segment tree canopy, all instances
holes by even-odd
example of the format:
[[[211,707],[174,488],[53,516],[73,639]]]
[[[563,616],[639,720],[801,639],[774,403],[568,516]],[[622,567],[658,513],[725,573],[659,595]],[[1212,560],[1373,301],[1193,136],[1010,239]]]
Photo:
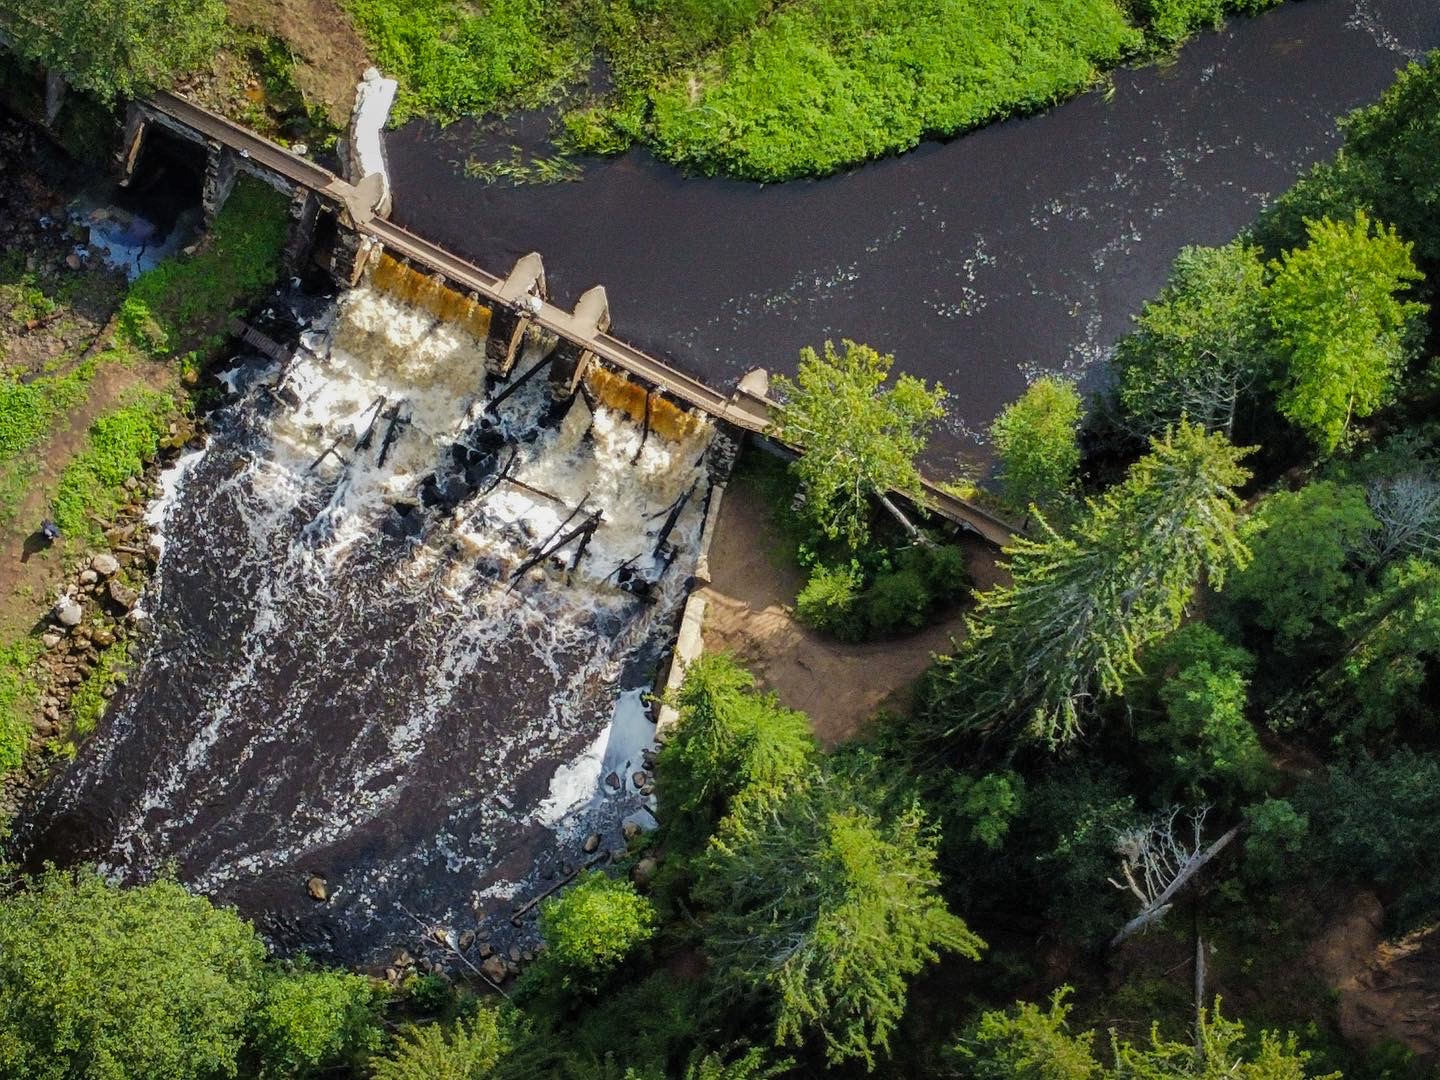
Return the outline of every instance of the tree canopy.
[[[1268,296],[1269,319],[1287,368],[1278,403],[1281,413],[1305,431],[1327,452],[1339,446],[1354,418],[1368,416],[1388,401],[1403,363],[1409,356],[1406,335],[1409,324],[1424,312],[1425,306],[1401,299],[1400,294],[1422,277],[1411,259],[1411,244],[1402,240],[1393,228],[1376,224],[1360,209],[1351,221],[1318,220],[1307,223],[1308,244],[1280,256]]]
[[[842,354],[828,340],[819,354],[809,347],[803,349],[796,378],[777,377],[774,384],[782,405],[772,427],[775,435],[805,451],[793,466],[806,495],[805,512],[827,535],[857,546],[868,536],[872,497],[892,490],[918,497],[922,482],[915,461],[925,445],[929,428],[943,416],[944,391],[938,385],[929,389],[923,381],[904,374],[886,387],[894,357],[847,340]]]
[[[831,1063],[857,1058],[873,1069],[877,1052],[884,1050],[904,1008],[909,979],[946,949],[977,960],[983,943],[947,908],[938,893],[934,839],[915,807],[882,818],[855,799],[844,781],[817,776],[808,784],[793,788],[771,809],[745,804],[722,825],[700,865],[696,896],[712,909],[705,936],[721,985],[736,997],[760,995],[772,1000],[776,1043],[798,1045],[817,1034]]]
[[[207,65],[225,35],[225,0],[0,0],[0,28],[8,33],[22,58],[63,72],[73,85],[109,102],[122,97],[138,97],[170,85],[178,75]]]
[[[1175,258],[1165,289],[1136,316],[1136,329],[1118,344],[1113,360],[1118,400],[1128,426],[1140,435],[1151,436],[1183,418],[1228,435],[1233,434],[1236,412],[1246,392],[1260,379],[1268,360],[1265,347],[1265,266],[1258,249],[1237,241],[1219,248],[1187,247]]]
[[[247,922],[166,880],[135,889],[116,889],[91,873],[51,871],[23,882],[0,901],[0,1073],[21,1080],[59,1080],[77,1075],[105,1080],[236,1075],[251,1013],[260,1002],[264,946]]]
[[[1247,561],[1248,553],[1238,537],[1238,487],[1249,474],[1239,463],[1245,452],[1183,420],[1132,467],[1126,479],[1089,503],[1080,520],[1062,534],[1041,520],[1039,539],[1017,538],[1008,549],[1012,582],[981,593],[962,646],[932,681],[932,719],[951,732],[962,728],[987,734],[1019,724],[1028,738],[1055,745],[1075,739],[1095,694],[1116,694],[1138,669],[1136,650],[1175,629],[1201,581],[1220,587],[1229,568]]]
[[[1080,395],[1070,380],[1052,376],[1040,379],[1030,385],[1020,399],[1006,407],[992,426],[992,434],[1000,464],[1000,478],[1006,500],[1023,513],[1033,504],[1047,510],[1067,496],[1080,462],[1078,437],[1083,411]]]

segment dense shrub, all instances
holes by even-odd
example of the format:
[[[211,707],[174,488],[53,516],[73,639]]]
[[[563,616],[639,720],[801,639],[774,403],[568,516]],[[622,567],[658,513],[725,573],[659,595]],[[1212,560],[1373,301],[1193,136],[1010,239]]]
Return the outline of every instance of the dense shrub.
[[[648,940],[654,932],[655,911],[650,902],[638,894],[629,881],[611,878],[599,871],[591,871],[581,876],[566,892],[541,904],[539,917],[540,929],[547,946],[544,958],[545,964],[555,966],[568,984],[584,987],[594,986],[639,945]]]
[[[1045,511],[1068,496],[1080,461],[1078,434],[1083,411],[1081,396],[1071,381],[1057,377],[1046,377],[1033,382],[1019,399],[1005,408],[992,426],[992,436],[1000,462],[1000,478],[1006,500],[1014,510],[1024,514],[1033,504]]]
[[[696,171],[772,181],[825,173],[859,161],[912,147],[927,134],[959,132],[1005,115],[1043,107],[1084,88],[1137,42],[1113,0],[809,0],[783,8],[693,71],[665,82],[654,93],[654,140],[661,157]]]
[[[901,550],[865,579],[859,563],[854,561],[847,566],[816,565],[796,601],[796,617],[804,624],[841,641],[855,643],[919,630],[941,609],[964,595],[971,585],[963,551],[955,546],[916,547]]]

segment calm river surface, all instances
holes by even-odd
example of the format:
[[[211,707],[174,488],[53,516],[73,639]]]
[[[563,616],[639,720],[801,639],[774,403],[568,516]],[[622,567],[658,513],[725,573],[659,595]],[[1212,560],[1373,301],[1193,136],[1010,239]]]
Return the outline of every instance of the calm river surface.
[[[1159,288],[1173,255],[1186,243],[1222,243],[1249,221],[1262,203],[1338,146],[1335,118],[1377,96],[1405,62],[1440,44],[1440,4],[1433,0],[1293,0],[1277,10],[1198,37],[1172,65],[1117,72],[1112,96],[1092,93],[1038,116],[1006,123],[827,179],[774,186],[687,178],[641,151],[589,165],[581,182],[516,188],[492,187],[465,177],[460,165],[482,138],[473,126],[413,123],[388,136],[397,221],[500,273],[527,251],[543,253],[552,295],[568,303],[597,281],[608,288],[616,333],[717,385],[728,386],[753,365],[788,372],[801,346],[844,336],[896,353],[898,368],[943,382],[952,394],[950,430],[936,441],[937,466],[977,453],[978,438],[998,409],[1040,371],[1090,375],[1142,302]]]

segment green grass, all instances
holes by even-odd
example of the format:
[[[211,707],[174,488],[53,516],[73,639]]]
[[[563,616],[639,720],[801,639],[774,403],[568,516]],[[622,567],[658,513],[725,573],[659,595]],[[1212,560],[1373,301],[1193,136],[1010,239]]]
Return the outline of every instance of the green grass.
[[[38,695],[37,689],[28,672],[41,652],[41,643],[27,636],[0,648],[0,776],[21,764],[31,731],[31,717]]]
[[[72,739],[82,738],[93,732],[108,704],[104,691],[116,684],[121,673],[127,668],[129,662],[128,641],[118,641],[100,654],[99,662],[72,695],[70,699],[70,708],[73,716]],[[67,752],[73,751],[73,741],[62,748]]]
[[[192,257],[167,260],[137,278],[120,308],[122,337],[152,357],[188,351],[213,342],[221,334],[227,320],[275,282],[288,224],[285,197],[247,177],[241,179],[223,208],[203,248]]]
[[[399,122],[418,112],[449,121],[466,114],[489,112],[511,101],[537,101],[578,69],[583,57],[581,38],[567,24],[580,3],[539,0],[490,0],[477,6],[454,0],[348,0],[347,4],[380,69],[400,79],[405,90],[396,103],[394,118]]]
[[[828,173],[862,161],[911,148],[923,138],[957,133],[997,119],[1042,108],[1087,88],[1125,58],[1171,50],[1197,29],[1217,23],[1227,12],[1254,13],[1280,0],[418,0],[344,0],[380,66],[401,81],[396,121],[421,113],[446,121],[468,114],[497,113],[567,97],[558,140],[565,148],[590,153],[618,153],[637,140],[648,143],[658,155],[690,171],[772,181]],[[603,93],[583,89],[585,68],[598,53],[610,73]]]
[[[180,411],[172,395],[149,390],[139,390],[128,404],[97,419],[88,432],[87,446],[65,465],[52,506],[53,518],[68,537],[98,543],[102,534],[101,523],[111,518],[126,499],[125,480],[142,475],[148,462],[154,458],[167,434],[169,425]]]
[[[791,5],[698,67],[656,89],[652,133],[659,155],[693,171],[772,181],[834,171],[852,163],[911,148],[927,135],[959,132],[1011,114],[1036,110],[1086,88],[1141,41],[1112,0],[809,0]]]

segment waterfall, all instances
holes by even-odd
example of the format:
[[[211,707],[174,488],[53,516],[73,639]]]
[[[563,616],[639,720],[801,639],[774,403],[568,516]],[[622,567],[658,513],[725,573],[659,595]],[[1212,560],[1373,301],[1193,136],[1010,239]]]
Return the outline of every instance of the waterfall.
[[[93,738],[21,825],[32,856],[95,860],[112,876],[138,881],[171,864],[187,885],[243,910],[282,946],[304,946],[363,963],[416,940],[417,922],[511,934],[510,912],[586,859],[581,843],[594,831],[618,848],[621,821],[642,819],[652,798],[631,781],[652,731],[642,700],[687,590],[709,486],[708,462],[723,446],[709,425],[655,398],[639,419],[615,402],[619,377],[598,371],[571,400],[556,402],[543,374],[490,408],[503,386],[487,368],[475,313],[451,322],[372,281],[346,294],[308,326],[289,365],[242,363],[225,376],[234,398],[216,417],[207,447],[175,466],[151,515],[164,539],[159,568],[143,602],[151,624],[139,667]],[[540,361],[548,342],[528,342],[513,377]],[[319,905],[304,890],[310,874],[325,877],[331,898]]]

